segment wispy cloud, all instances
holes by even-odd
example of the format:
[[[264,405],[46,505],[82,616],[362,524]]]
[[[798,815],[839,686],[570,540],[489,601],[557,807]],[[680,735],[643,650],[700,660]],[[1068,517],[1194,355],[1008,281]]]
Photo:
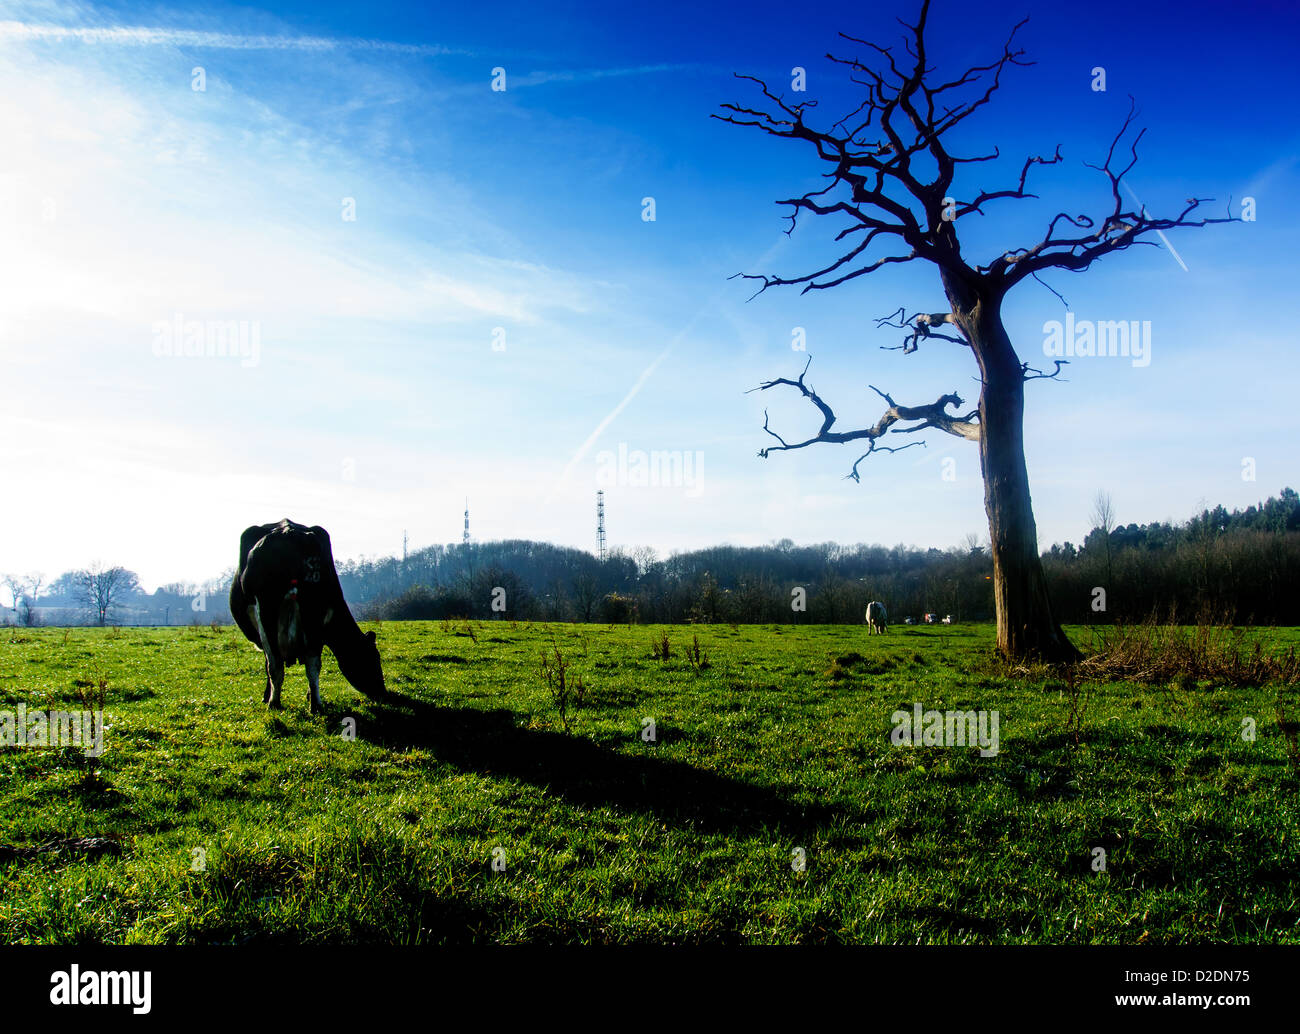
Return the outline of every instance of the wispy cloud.
[[[211,49],[327,52],[350,50],[405,54],[415,56],[473,55],[470,51],[433,44],[412,44],[381,40],[308,36],[247,35],[197,30],[135,26],[84,27],[31,24],[14,21],[0,22],[0,41],[65,41],[126,46],[183,46]]]
[[[418,57],[456,56],[476,56],[477,52],[438,44],[404,43],[386,40],[340,37],[241,34],[189,29],[140,26],[79,27],[9,21],[0,21],[0,42],[77,42],[95,45],[146,47],[158,46],[224,50],[261,51],[292,51],[314,53],[347,52],[370,52]],[[622,67],[563,70],[538,70],[511,77],[509,84],[513,90],[557,83],[583,83],[605,79],[685,71],[694,66],[677,64],[651,64]]]
[[[672,64],[655,64],[614,68],[600,68],[577,70],[535,71],[510,79],[509,84],[511,88],[522,88],[561,82],[579,83],[611,78],[685,71],[695,67],[690,65]]]

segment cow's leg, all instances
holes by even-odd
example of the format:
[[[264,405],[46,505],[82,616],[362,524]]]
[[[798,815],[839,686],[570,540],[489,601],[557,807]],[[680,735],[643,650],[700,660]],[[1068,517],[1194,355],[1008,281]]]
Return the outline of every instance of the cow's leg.
[[[314,656],[306,658],[304,662],[309,688],[309,708],[312,713],[320,713],[324,711],[324,706],[319,693],[319,681],[321,666],[321,657],[319,653]]]
[[[262,617],[260,603],[255,603],[250,609],[262,643],[262,649],[266,660],[267,684],[264,694],[264,701],[272,709],[282,709],[280,698],[284,674],[284,664],[269,638]]]
[[[254,602],[246,607],[248,619],[256,630],[260,641],[260,648],[264,655],[264,664],[265,680],[263,702],[268,704],[272,698],[271,653],[268,647],[267,638],[263,629],[258,605]]]
[[[271,656],[268,661],[270,671],[271,687],[270,698],[268,702],[270,708],[278,710],[283,707],[280,699],[285,670],[283,662],[277,657]]]

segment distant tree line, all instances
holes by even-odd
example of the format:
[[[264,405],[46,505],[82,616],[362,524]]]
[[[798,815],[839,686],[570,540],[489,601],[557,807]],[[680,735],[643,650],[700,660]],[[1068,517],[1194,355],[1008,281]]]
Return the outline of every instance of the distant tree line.
[[[1289,487],[1263,504],[1229,512],[1222,506],[1206,509],[1183,524],[1156,523],[1113,527],[1108,534],[1096,526],[1079,548],[1068,542],[1053,546],[1043,557],[1053,607],[1064,622],[1078,623],[1142,618],[1154,612],[1187,620],[1203,616],[1245,624],[1300,625],[1300,602],[1294,590],[1300,582],[1300,497]],[[1094,610],[1097,588],[1105,589],[1105,612]]]
[[[227,600],[231,573],[203,584],[175,583],[160,587],[150,594],[144,591],[135,572],[120,566],[96,565],[90,568],[65,572],[46,586],[41,575],[0,576],[0,583],[8,588],[12,601],[10,607],[0,612],[0,623],[25,626],[54,625],[173,625],[207,624],[214,620],[225,624],[231,620]]]
[[[894,623],[931,612],[961,621],[993,620],[992,563],[987,548],[970,535],[962,545],[948,550],[827,543],[798,546],[787,539],[757,547],[718,546],[659,558],[652,549],[614,550],[604,562],[583,550],[524,540],[430,546],[407,556],[342,562],[338,569],[344,592],[357,617],[395,620],[451,618],[662,623],[840,623],[861,621],[868,601],[884,601]],[[1300,497],[1288,487],[1278,497],[1244,510],[1207,509],[1183,524],[1115,525],[1109,499],[1100,497],[1093,529],[1081,545],[1058,543],[1042,554],[1053,606],[1061,621],[1078,624],[1142,619],[1153,613],[1189,620],[1205,615],[1237,623],[1300,624],[1300,603],[1293,589],[1300,581]],[[128,569],[101,568],[64,573],[40,592],[40,576],[2,577],[15,603],[2,616],[7,624],[72,623],[188,624],[230,620],[226,599],[231,573],[204,585],[172,584],[147,595]]]
[[[797,546],[787,539],[760,547],[717,546],[658,559],[652,550],[616,551],[603,563],[586,551],[521,541],[431,547],[407,558],[345,564],[340,574],[349,600],[363,601],[362,615],[390,619],[463,617],[569,621],[832,623],[860,621],[870,599],[885,601],[894,622],[931,612],[961,621],[993,620],[992,567],[988,549],[970,535],[961,546],[947,550],[826,543]],[[1109,498],[1099,496],[1093,529],[1081,545],[1057,544],[1042,554],[1054,608],[1063,622],[1094,623],[1143,619],[1152,613],[1189,620],[1205,615],[1240,623],[1300,624],[1300,602],[1290,590],[1300,579],[1300,497],[1289,487],[1278,497],[1243,510],[1207,509],[1186,522],[1116,525]]]

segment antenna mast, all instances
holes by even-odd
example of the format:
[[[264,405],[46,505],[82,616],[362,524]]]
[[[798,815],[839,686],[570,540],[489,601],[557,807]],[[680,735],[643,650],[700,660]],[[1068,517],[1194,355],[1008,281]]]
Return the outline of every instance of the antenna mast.
[[[598,523],[597,528],[599,560],[603,563],[606,559],[606,538],[604,496],[603,490],[599,490],[597,494],[597,513]]]

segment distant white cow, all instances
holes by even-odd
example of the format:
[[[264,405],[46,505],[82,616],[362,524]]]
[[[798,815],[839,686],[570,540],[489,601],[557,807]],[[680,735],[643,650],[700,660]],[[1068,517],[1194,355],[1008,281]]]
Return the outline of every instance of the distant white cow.
[[[887,610],[881,602],[873,601],[867,605],[865,619],[871,634],[883,634],[887,629]]]
[[[915,625],[915,618],[909,616],[904,619],[904,625]]]
[[[949,625],[953,624],[951,615],[945,615],[942,620],[942,624]]]

